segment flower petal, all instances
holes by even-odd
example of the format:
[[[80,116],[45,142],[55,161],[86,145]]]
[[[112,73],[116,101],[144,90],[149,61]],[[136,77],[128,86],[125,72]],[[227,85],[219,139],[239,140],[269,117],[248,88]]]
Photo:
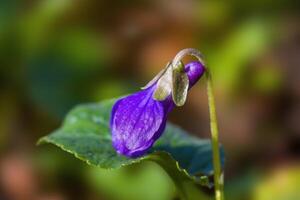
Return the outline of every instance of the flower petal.
[[[166,123],[166,119],[167,109],[170,106],[167,106],[162,102],[157,101],[152,98],[153,91],[153,87],[147,89],[121,99],[117,101],[113,108],[111,121],[112,137],[113,145],[119,154],[128,155],[126,156],[134,157],[139,156],[143,154],[152,146],[156,139],[160,136],[164,129]]]
[[[189,88],[191,88],[200,78],[204,73],[206,69],[205,68],[203,64],[197,61],[193,61],[185,65],[185,71],[189,79]]]

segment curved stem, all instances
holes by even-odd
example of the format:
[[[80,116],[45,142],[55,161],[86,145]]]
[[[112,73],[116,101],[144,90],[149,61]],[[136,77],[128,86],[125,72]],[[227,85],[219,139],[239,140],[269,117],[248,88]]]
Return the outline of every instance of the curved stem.
[[[223,178],[221,169],[220,152],[219,147],[218,130],[216,112],[215,103],[212,86],[212,80],[210,72],[208,68],[206,68],[207,84],[207,91],[209,108],[210,120],[210,126],[212,141],[212,147],[214,175],[215,198],[217,200],[224,200],[223,183]],[[204,62],[202,58],[202,54],[196,49],[190,48],[186,48],[188,49],[184,49],[177,53],[175,57],[172,61],[172,65],[177,65],[186,55],[190,55],[196,57],[204,66]]]
[[[209,108],[210,120],[210,125],[212,141],[213,164],[214,172],[214,179],[215,195],[215,199],[218,200],[224,200],[223,185],[223,178],[221,170],[220,152],[219,147],[218,130],[216,112],[215,103],[212,86],[212,81],[210,72],[207,70],[206,74],[207,76],[207,91]]]
[[[202,58],[203,57],[201,53],[197,49],[191,48],[188,48],[184,49],[178,52],[175,57],[172,61],[172,65],[176,66],[176,64],[177,66],[180,62],[186,55],[190,55],[196,57],[199,61],[200,62],[204,65],[204,62]]]

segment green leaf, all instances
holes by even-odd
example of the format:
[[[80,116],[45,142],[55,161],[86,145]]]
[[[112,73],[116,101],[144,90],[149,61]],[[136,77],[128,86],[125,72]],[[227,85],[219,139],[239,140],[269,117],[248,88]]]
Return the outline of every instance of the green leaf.
[[[164,135],[159,139],[151,150],[147,155],[137,158],[130,158],[123,156],[117,154],[113,148],[111,142],[111,136],[109,126],[109,122],[111,109],[116,99],[96,103],[86,104],[78,106],[71,111],[67,116],[61,128],[51,134],[41,138],[38,143],[51,143],[72,154],[76,157],[84,161],[88,164],[106,169],[114,169],[140,162],[147,161],[153,161],[159,164],[170,176],[178,187],[180,189],[184,182],[189,181],[205,186],[210,186],[208,176],[213,174],[212,169],[211,144],[209,140],[202,140],[189,135],[185,131],[168,122]]]
[[[184,70],[184,65],[181,61],[179,64],[180,65],[175,66],[172,72],[172,96],[174,103],[178,106],[183,106],[186,100],[187,96],[188,89],[189,85],[189,80],[187,75]]]
[[[154,99],[159,100],[157,101],[162,101],[166,99],[171,93],[172,85],[172,70],[173,70],[170,64],[168,64],[165,72],[162,74],[157,83],[157,86],[155,90],[153,95]]]

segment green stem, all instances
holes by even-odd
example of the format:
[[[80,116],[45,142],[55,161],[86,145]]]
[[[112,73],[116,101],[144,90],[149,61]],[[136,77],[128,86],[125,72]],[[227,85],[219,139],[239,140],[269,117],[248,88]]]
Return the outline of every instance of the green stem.
[[[219,149],[218,132],[215,104],[214,97],[212,89],[212,84],[211,75],[209,69],[206,69],[207,81],[207,89],[208,99],[210,118],[210,125],[212,141],[213,164],[214,172],[214,174],[215,196],[216,200],[224,200],[223,185],[223,178],[221,170],[220,153]],[[188,49],[184,49],[177,53],[175,57],[172,61],[172,65],[175,66],[181,61],[184,56],[189,55],[196,57],[199,61],[200,62],[204,65],[204,63],[202,59],[202,54],[196,49],[190,48],[186,48]]]
[[[207,91],[209,108],[210,120],[210,126],[212,141],[213,164],[214,172],[214,179],[215,195],[215,199],[218,200],[224,200],[223,183],[223,178],[221,170],[220,151],[219,151],[218,130],[216,112],[215,103],[212,86],[212,82],[211,75],[209,71],[206,72],[207,78]]]

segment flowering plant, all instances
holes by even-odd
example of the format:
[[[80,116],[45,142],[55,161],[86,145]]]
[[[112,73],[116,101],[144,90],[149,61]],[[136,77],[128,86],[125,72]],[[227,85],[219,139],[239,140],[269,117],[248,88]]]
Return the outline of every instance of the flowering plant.
[[[50,134],[40,139],[38,143],[51,143],[70,153],[89,164],[107,169],[114,169],[148,160],[158,163],[171,177],[183,199],[189,199],[183,183],[188,182],[210,188],[214,184],[216,200],[224,199],[222,190],[223,184],[221,168],[224,162],[224,157],[218,141],[218,133],[214,102],[209,71],[205,66],[200,53],[194,49],[183,49],[175,57],[157,76],[138,92],[121,98],[108,100],[98,103],[86,104],[78,106],[69,113],[65,119],[62,127]],[[174,107],[183,105],[187,99],[188,90],[206,73],[212,136],[212,141],[195,138],[176,126],[167,122],[167,115]],[[184,65],[181,61],[185,55],[193,55],[198,60]],[[213,184],[208,177],[214,175]]]
[[[111,122],[110,123],[112,134],[112,138],[113,146],[119,154],[125,155],[130,157],[134,157],[142,155],[146,153],[148,149],[152,147],[153,143],[159,138],[165,129],[168,113],[173,109],[175,105],[183,105],[185,101],[187,93],[187,89],[192,87],[203,74],[205,69],[201,62],[192,62],[184,66],[181,63],[178,68],[172,69],[169,63],[163,71],[146,86],[143,90],[120,99],[116,102],[112,110]],[[176,79],[172,89],[172,74]]]

